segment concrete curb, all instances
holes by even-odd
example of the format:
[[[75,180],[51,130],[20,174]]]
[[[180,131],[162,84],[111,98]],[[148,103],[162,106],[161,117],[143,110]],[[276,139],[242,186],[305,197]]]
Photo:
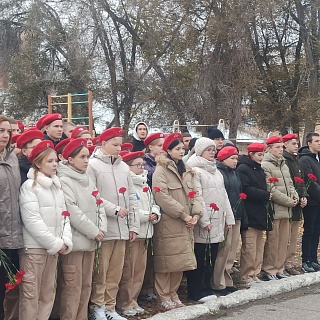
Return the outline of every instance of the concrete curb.
[[[320,283],[320,272],[299,275],[276,281],[272,281],[254,284],[250,289],[242,290],[237,291],[225,297],[215,297],[201,305],[194,305],[172,310],[159,314],[155,315],[147,320],[190,320],[207,314],[216,312],[223,308],[229,308],[245,304],[251,301],[253,301],[266,298],[283,293],[292,291],[302,287]]]

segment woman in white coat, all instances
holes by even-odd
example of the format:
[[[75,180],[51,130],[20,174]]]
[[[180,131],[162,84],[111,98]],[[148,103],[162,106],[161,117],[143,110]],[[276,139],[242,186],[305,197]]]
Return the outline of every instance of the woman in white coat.
[[[64,149],[62,155],[66,160],[59,162],[58,173],[65,198],[67,210],[70,214],[70,222],[72,229],[73,247],[72,252],[67,255],[61,257],[61,277],[59,280],[61,290],[60,297],[60,320],[88,320],[88,304],[91,292],[92,277],[90,276],[93,271],[95,255],[95,249],[97,248],[107,232],[107,221],[105,213],[103,209],[103,201],[96,190],[96,187],[86,172],[89,161],[89,151],[87,147],[87,141],[82,138],[77,138],[68,143]],[[95,263],[100,263],[97,255]]]
[[[225,230],[232,227],[235,223],[233,214],[224,185],[223,177],[216,167],[214,156],[216,151],[216,146],[214,141],[204,137],[197,140],[195,144],[195,154],[186,163],[196,172],[195,179],[195,186],[202,200],[203,212],[203,216],[194,229],[194,250],[197,261],[197,270],[187,271],[188,289],[188,299],[195,300],[205,301],[207,297],[215,293],[211,286],[215,260],[217,255],[219,244],[224,241],[224,237]]]
[[[57,165],[57,157],[52,141],[42,141],[34,148],[29,156],[29,161],[33,164],[27,175],[28,179],[21,187],[19,200],[20,204],[21,216],[23,224],[23,232],[24,248],[20,250],[20,260],[21,268],[25,271],[20,288],[19,320],[44,320],[48,319],[54,302],[55,290],[55,279],[58,256],[69,253],[72,249],[72,238],[70,225],[63,194],[59,180],[56,175]]]

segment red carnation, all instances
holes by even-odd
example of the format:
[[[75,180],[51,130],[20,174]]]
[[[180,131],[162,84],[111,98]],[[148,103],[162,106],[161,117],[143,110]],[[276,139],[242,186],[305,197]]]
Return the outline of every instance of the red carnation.
[[[192,191],[188,193],[187,196],[188,198],[193,199],[196,195],[196,191]]]
[[[71,216],[69,215],[71,214],[67,211],[63,211],[62,214],[62,216],[67,217]]]
[[[210,204],[210,208],[216,211],[219,211],[219,207],[216,205],[218,204],[212,203]]]
[[[154,192],[160,192],[160,188],[156,186],[154,186],[153,189]]]
[[[10,283],[6,283],[5,286],[7,290],[13,290],[15,287],[15,285]]]
[[[269,183],[274,183],[279,182],[279,179],[275,177],[272,177],[268,178],[268,180]]]
[[[241,200],[246,200],[247,199],[247,195],[244,193],[240,193],[240,195],[239,196]]]
[[[21,284],[21,278],[16,277],[15,280],[15,284],[17,285]]]
[[[101,205],[103,202],[103,200],[101,199],[97,199],[96,202],[97,205]]]
[[[98,190],[94,190],[93,192],[92,190],[92,196],[97,197],[99,193],[99,191]]]
[[[304,180],[299,177],[294,177],[295,182],[303,184],[301,183],[304,183]]]
[[[149,191],[149,187],[144,187],[143,190],[143,192],[148,192]]]
[[[310,173],[308,174],[308,178],[314,181],[315,183],[317,180],[317,179],[315,175]]]
[[[16,274],[16,278],[18,279],[19,277],[21,279],[25,273],[24,270],[19,270]]]
[[[119,190],[119,193],[123,194],[124,193],[125,193],[127,189],[125,187],[121,187]]]

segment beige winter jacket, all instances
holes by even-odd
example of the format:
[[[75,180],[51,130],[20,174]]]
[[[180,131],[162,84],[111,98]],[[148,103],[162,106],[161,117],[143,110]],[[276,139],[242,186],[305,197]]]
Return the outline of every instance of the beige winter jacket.
[[[187,165],[187,170],[183,175],[183,180],[179,175],[175,162],[163,156],[158,158],[156,170],[153,175],[153,187],[160,187],[160,192],[154,193],[155,200],[160,207],[162,216],[160,222],[154,226],[154,236],[153,240],[154,250],[154,264],[155,272],[162,273],[167,273],[190,270],[196,269],[197,265],[193,249],[193,231],[186,227],[186,223],[184,220],[188,215],[192,215],[202,216],[202,208],[200,200],[197,195],[191,201],[187,196],[188,193],[195,190],[193,182],[193,171]]]
[[[93,182],[85,172],[81,173],[76,171],[64,161],[59,163],[58,174],[62,187],[66,203],[67,210],[70,212],[70,219],[73,242],[73,251],[93,251],[96,247],[95,238],[101,229],[106,235],[107,231],[107,219],[102,205],[100,205],[99,215],[96,203],[96,198],[91,194],[96,188]]]
[[[139,234],[140,221],[139,220],[139,215],[136,211],[137,206],[135,192],[130,172],[128,165],[123,162],[121,156],[115,159],[102,151],[101,147],[97,147],[93,153],[89,161],[89,165],[87,172],[99,191],[101,196],[106,202],[105,206],[104,206],[108,224],[106,240],[129,240],[129,230]],[[119,217],[117,213],[121,206],[129,210],[128,219]],[[123,187],[126,188],[125,194],[119,193],[119,189]]]
[[[294,202],[293,198],[299,199],[298,193],[296,191],[292,182],[289,169],[286,164],[284,157],[277,158],[270,153],[266,153],[263,159],[261,166],[265,172],[268,186],[268,192],[272,188],[271,192],[272,194],[272,205],[274,209],[274,219],[291,218],[292,214],[292,209]],[[268,182],[268,178],[272,177],[278,178],[279,182],[274,183],[273,186]]]
[[[139,214],[140,222],[140,232],[137,238],[143,239],[153,237],[154,229],[153,225],[159,222],[161,217],[160,210],[159,206],[155,204],[154,198],[152,192],[147,183],[147,171],[140,175],[137,175],[131,171],[130,171],[136,193],[137,205],[138,205],[137,210]],[[154,213],[158,215],[158,221],[149,222],[149,217],[150,213]],[[144,187],[150,190],[147,192],[143,192]]]
[[[206,243],[208,238],[208,232],[203,228],[212,223],[212,227],[209,238],[211,243],[216,243],[224,241],[224,233],[226,225],[234,225],[235,221],[233,212],[229,202],[227,192],[226,192],[222,175],[216,167],[215,161],[209,161],[202,157],[194,154],[188,161],[187,164],[195,170],[196,174],[194,180],[195,186],[202,202],[203,212],[203,217],[199,220],[198,224],[194,229],[194,233],[195,243]],[[215,203],[218,207],[220,211],[215,211],[210,208],[210,203]]]

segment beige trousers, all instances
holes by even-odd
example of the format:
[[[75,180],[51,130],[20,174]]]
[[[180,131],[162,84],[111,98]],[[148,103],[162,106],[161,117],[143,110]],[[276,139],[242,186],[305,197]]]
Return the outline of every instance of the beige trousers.
[[[262,269],[267,273],[273,275],[279,274],[283,273],[287,254],[287,248],[289,239],[290,227],[290,223],[289,218],[285,218],[281,219],[277,219],[273,221],[273,230],[267,232],[267,237],[264,250],[264,256],[263,260]]]
[[[128,248],[128,244],[127,244],[124,264],[122,276],[119,286],[117,301],[117,308],[121,311],[130,309],[134,309],[138,307],[137,299],[141,289],[143,281],[146,268],[147,256],[147,252],[144,248],[144,239],[137,239],[131,243],[130,254]]]
[[[61,277],[59,280],[61,288],[60,305],[60,320],[88,320],[88,304],[91,292],[92,275],[95,253],[94,251],[91,252],[72,252],[66,255],[61,255]]]
[[[108,240],[103,242],[100,248],[100,261],[98,270],[94,269],[92,283],[92,289],[90,299],[90,308],[105,306],[110,311],[115,311],[116,299],[118,291],[118,287],[121,279],[124,262],[126,244],[126,240]]]
[[[183,273],[184,272],[175,272],[171,273],[155,273],[155,288],[159,297],[160,301],[161,302],[162,302],[170,300],[174,301],[178,301],[179,298],[177,292],[179,288],[182,279]]]
[[[255,229],[250,227],[248,230],[241,232],[242,244],[241,250],[240,265],[241,266],[240,273],[240,277],[241,281],[246,282],[252,282],[256,280],[258,275],[261,271],[262,261],[263,261],[264,241],[263,237],[264,231]]]
[[[293,268],[294,266],[293,260],[295,256],[297,247],[298,239],[298,234],[299,228],[301,221],[292,221],[290,224],[290,236],[287,251],[287,255],[285,265],[286,268]]]
[[[214,267],[213,276],[213,288],[217,290],[221,290],[226,288],[226,286],[233,286],[233,283],[231,275],[231,269],[233,265],[236,254],[239,239],[240,235],[240,231],[241,221],[236,219],[236,224],[230,229],[225,229],[225,241],[220,243],[219,245],[217,257]]]
[[[19,316],[19,320],[47,320],[50,315],[54,301],[55,293],[55,279],[58,255],[54,255],[54,256],[47,254],[45,250],[38,254],[32,253],[33,249],[29,249],[27,254],[25,249],[20,256],[20,266],[25,272],[20,285],[20,295]]]
[[[147,251],[147,262],[146,269],[144,277],[143,285],[142,286],[141,293],[139,294],[149,294],[154,293],[155,289],[153,288],[155,287],[154,280],[154,261],[153,250],[151,242],[153,240],[149,239],[149,243]]]

